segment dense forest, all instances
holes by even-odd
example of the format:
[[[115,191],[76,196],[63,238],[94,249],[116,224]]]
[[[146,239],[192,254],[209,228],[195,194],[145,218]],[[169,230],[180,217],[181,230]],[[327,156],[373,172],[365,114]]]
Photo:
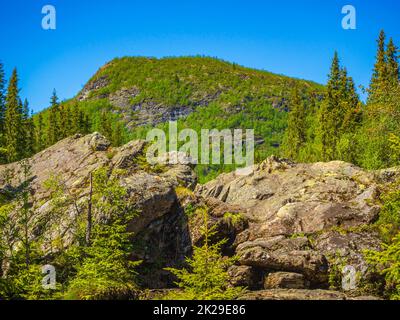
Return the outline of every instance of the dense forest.
[[[158,63],[156,59],[138,58],[125,58],[112,61],[95,75],[92,82],[107,76],[110,81],[102,88],[92,91],[86,100],[76,98],[60,102],[55,90],[50,99],[50,108],[36,114],[30,112],[28,100],[21,100],[17,69],[13,70],[11,78],[6,82],[2,63],[0,66],[0,159],[2,164],[20,162],[24,172],[17,195],[2,194],[0,212],[0,259],[2,263],[0,287],[0,297],[11,299],[74,299],[137,298],[139,290],[137,268],[141,262],[129,260],[132,247],[126,225],[138,212],[126,212],[124,199],[127,190],[118,183],[119,172],[110,173],[102,169],[92,172],[90,184],[90,210],[108,216],[107,224],[95,223],[89,230],[84,216],[76,222],[75,244],[51,259],[62,270],[60,282],[54,291],[44,290],[41,283],[42,275],[40,268],[45,259],[40,243],[28,237],[28,231],[35,233],[31,224],[33,211],[30,205],[31,188],[29,183],[30,165],[26,159],[65,138],[78,133],[83,134],[99,131],[111,141],[113,146],[119,146],[135,138],[144,138],[150,125],[136,126],[134,111],[126,118],[106,97],[126,87],[138,87],[141,92],[130,101],[134,106],[151,102],[166,105],[196,108],[192,113],[178,120],[178,128],[191,128],[198,131],[204,128],[254,128],[257,137],[263,141],[256,148],[256,160],[260,162],[272,153],[299,162],[311,162],[341,160],[352,163],[366,169],[381,169],[400,165],[400,74],[397,48],[392,39],[388,41],[383,30],[379,36],[376,60],[366,102],[360,100],[354,81],[340,61],[338,52],[334,54],[326,87],[314,83],[249,69],[210,58],[168,58]],[[177,276],[177,285],[183,290],[168,297],[172,299],[234,299],[242,293],[243,287],[232,288],[227,286],[227,267],[235,264],[235,259],[222,258],[221,247],[224,242],[210,243],[215,230],[208,228],[207,212],[198,210],[204,218],[204,245],[195,248],[193,257],[187,259],[188,269],[167,269]],[[383,271],[386,281],[387,296],[396,299],[400,298],[399,251],[400,242],[399,227],[400,196],[398,183],[382,195],[383,211],[377,224],[385,245],[383,251],[366,253],[370,263]],[[75,199],[65,191],[61,182],[54,178],[45,182],[56,214],[66,203],[73,204]],[[220,173],[233,170],[232,166],[197,166],[200,183],[213,179]],[[157,123],[157,127],[166,129],[167,123]],[[13,212],[18,212],[17,225]],[[13,246],[16,238],[20,246]]]

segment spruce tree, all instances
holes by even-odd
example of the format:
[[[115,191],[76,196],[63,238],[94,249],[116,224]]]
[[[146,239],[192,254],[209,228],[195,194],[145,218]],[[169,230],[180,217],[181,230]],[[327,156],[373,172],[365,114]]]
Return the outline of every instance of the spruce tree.
[[[204,244],[200,247],[195,246],[193,249],[193,254],[192,258],[187,258],[186,260],[188,267],[183,269],[165,268],[175,275],[178,279],[177,285],[183,290],[176,292],[172,292],[164,298],[171,300],[232,300],[237,298],[244,293],[243,287],[233,287],[229,286],[230,275],[227,270],[234,264],[236,258],[224,258],[221,253],[222,246],[226,243],[226,239],[213,244],[211,239],[215,237],[216,233],[216,225],[210,227],[208,214],[205,209],[198,209],[196,213],[202,216],[204,222],[201,229],[201,233],[204,239]]]
[[[385,46],[385,42],[386,36],[384,31],[382,30],[377,41],[378,45],[376,60],[370,85],[369,92],[368,102],[371,103],[375,102],[380,99],[385,92],[385,85],[388,77],[387,74],[387,60]]]
[[[394,86],[398,85],[399,83],[400,75],[399,71],[398,54],[398,49],[395,45],[392,38],[391,38],[387,46],[386,56],[387,58],[387,75],[389,83],[389,85]]]
[[[341,109],[341,118],[337,120],[340,121],[341,125],[340,134],[350,133],[348,132],[354,133],[358,124],[360,123],[361,119],[361,106],[358,94],[357,94],[354,82],[352,78],[348,76],[346,69],[342,69],[342,76],[341,99],[340,103]]]
[[[66,107],[64,111],[65,115],[65,128],[66,126],[65,132],[65,136],[67,137],[77,133],[77,132],[74,127],[74,119],[73,115],[72,110],[70,107]]]
[[[22,119],[23,123],[23,138],[23,150],[22,150],[24,157],[29,157],[33,155],[35,151],[35,128],[32,116],[30,113],[29,104],[26,98],[23,105]]]
[[[328,161],[333,160],[336,156],[336,146],[338,139],[338,121],[341,111],[339,107],[342,93],[341,89],[342,79],[342,73],[340,69],[340,65],[337,52],[335,52],[330,71],[326,96],[320,110],[319,121],[320,123],[319,134],[321,142],[321,156],[324,161]]]
[[[2,63],[0,61],[0,147],[4,147],[4,140],[3,140],[5,132],[5,114],[6,106],[5,87],[6,83],[5,78],[4,67]]]
[[[397,135],[400,130],[400,103],[399,71],[397,49],[392,40],[390,40],[385,51],[385,37],[382,31],[378,41],[378,53],[373,76],[369,90],[369,95],[362,127],[360,134],[360,138],[362,147],[360,159],[360,165],[368,169],[377,169],[398,165],[391,154],[391,145],[389,138],[391,134]]]
[[[15,161],[22,158],[21,150],[23,150],[21,135],[22,123],[22,111],[21,104],[19,96],[18,81],[17,71],[18,70],[14,69],[10,80],[7,92],[6,102],[5,123],[5,143],[7,151],[7,161],[11,162]]]
[[[59,140],[61,135],[60,122],[60,106],[58,100],[57,94],[55,89],[54,88],[53,92],[50,103],[51,103],[48,116],[47,134],[47,138],[46,145],[50,146],[54,144]]]
[[[43,150],[45,146],[44,137],[45,132],[44,131],[44,124],[43,117],[42,113],[39,113],[37,119],[37,123],[35,126],[35,151],[37,152]]]
[[[306,140],[306,110],[303,102],[300,96],[299,89],[296,85],[292,90],[290,101],[291,110],[290,110],[288,118],[288,127],[286,132],[284,146],[285,144],[285,156],[295,160],[297,160],[301,147],[305,144]]]
[[[100,133],[104,135],[107,139],[112,140],[113,132],[112,124],[111,121],[110,117],[107,113],[106,111],[102,111],[101,115],[100,116]]]

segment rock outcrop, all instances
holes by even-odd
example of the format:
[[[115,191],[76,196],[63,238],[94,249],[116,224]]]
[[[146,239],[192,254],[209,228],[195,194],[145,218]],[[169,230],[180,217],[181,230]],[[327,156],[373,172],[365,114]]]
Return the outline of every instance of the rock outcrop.
[[[250,288],[263,291],[259,293],[250,293],[246,298],[265,299],[345,299],[345,294],[328,291],[315,291],[319,289],[328,289],[335,277],[340,278],[346,274],[333,274],[347,266],[357,274],[356,286],[349,289],[352,297],[362,293],[361,283],[371,276],[364,259],[363,250],[368,249],[379,250],[381,242],[378,235],[372,226],[377,219],[380,211],[379,198],[381,184],[391,182],[398,174],[398,169],[393,169],[374,172],[368,172],[348,163],[337,161],[327,163],[297,164],[273,156],[262,163],[254,166],[251,174],[246,176],[238,175],[234,172],[222,175],[207,184],[197,186],[196,195],[207,203],[218,202],[220,207],[234,207],[247,222],[247,226],[231,238],[232,254],[238,255],[239,265],[232,272],[235,283],[245,284]]]
[[[133,240],[137,245],[133,258],[143,260],[142,269],[154,269],[153,265],[163,261],[167,265],[173,266],[180,263],[191,251],[191,243],[186,219],[177,199],[175,188],[179,185],[194,186],[197,178],[190,167],[177,165],[154,169],[143,162],[146,142],[142,141],[133,141],[119,148],[111,148],[108,140],[96,133],[87,136],[76,135],[66,139],[39,153],[27,161],[0,166],[0,191],[11,198],[24,180],[24,171],[29,162],[29,178],[32,191],[32,208],[34,212],[35,228],[30,236],[32,239],[40,235],[44,239],[43,248],[48,255],[56,254],[61,247],[67,247],[73,242],[77,216],[87,214],[78,208],[84,208],[88,200],[90,174],[100,168],[107,168],[110,174],[118,173],[120,183],[127,190],[126,205],[128,210],[135,210],[140,214],[130,222],[129,228],[135,235]],[[48,186],[49,181],[57,181],[65,194],[65,199],[71,199],[62,204],[63,208],[54,215],[53,204]],[[144,276],[143,283],[157,288],[171,284],[171,277],[166,277],[162,271],[157,270],[147,280]]]

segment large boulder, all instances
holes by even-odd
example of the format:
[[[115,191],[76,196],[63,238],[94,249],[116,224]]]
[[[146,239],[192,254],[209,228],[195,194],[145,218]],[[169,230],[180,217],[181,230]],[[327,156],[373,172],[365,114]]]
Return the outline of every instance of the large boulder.
[[[326,163],[298,164],[271,156],[262,163],[251,167],[248,175],[240,175],[235,172],[224,174],[205,184],[196,186],[196,196],[206,199],[207,203],[221,202],[230,207],[240,207],[242,214],[248,222],[247,227],[235,235],[232,247],[239,260],[240,265],[255,268],[266,275],[272,274],[267,283],[267,287],[279,287],[280,283],[285,283],[284,279],[276,278],[279,272],[297,274],[304,277],[304,284],[310,284],[312,288],[328,288],[331,273],[346,266],[353,267],[362,280],[369,276],[363,254],[366,249],[379,250],[381,242],[378,235],[371,226],[377,220],[380,210],[379,200],[381,184],[390,183],[398,174],[398,169],[391,169],[374,172],[365,171],[351,164],[339,161]],[[265,298],[276,297],[276,292],[267,291]],[[307,298],[309,291],[303,291],[302,297]],[[315,298],[319,299],[319,293],[315,291]]]

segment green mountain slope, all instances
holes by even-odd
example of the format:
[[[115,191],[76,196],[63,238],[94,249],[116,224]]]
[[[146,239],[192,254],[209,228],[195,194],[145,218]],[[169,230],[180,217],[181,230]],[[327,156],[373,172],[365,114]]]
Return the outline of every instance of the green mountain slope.
[[[94,75],[75,98],[63,104],[67,107],[80,108],[90,115],[92,129],[109,136],[120,119],[127,128],[118,133],[118,139],[110,137],[117,145],[133,138],[144,138],[148,129],[157,126],[163,128],[169,120],[178,120],[178,128],[191,128],[199,131],[203,129],[254,128],[257,140],[256,160],[260,160],[273,153],[277,153],[287,124],[288,97],[293,86],[297,85],[307,97],[321,97],[324,86],[312,82],[247,68],[213,58],[199,57],[165,58],[161,59],[137,57],[123,57],[109,62]],[[220,172],[232,170],[232,167],[207,167],[198,168],[202,182],[214,177]],[[104,110],[111,119],[104,129]]]

